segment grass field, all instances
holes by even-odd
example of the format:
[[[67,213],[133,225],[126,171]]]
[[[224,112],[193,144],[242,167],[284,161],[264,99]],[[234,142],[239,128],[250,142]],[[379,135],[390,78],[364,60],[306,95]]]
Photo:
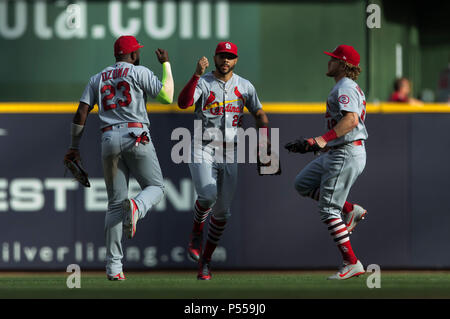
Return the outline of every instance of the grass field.
[[[81,289],[68,289],[66,283],[69,273],[62,272],[58,273],[0,273],[0,298],[118,298],[125,299],[130,298],[195,299],[260,299],[335,298],[450,298],[450,272],[438,271],[381,271],[381,288],[368,289],[366,282],[368,275],[344,281],[329,281],[325,279],[331,272],[317,271],[268,271],[264,272],[252,271],[247,272],[237,271],[216,271],[212,281],[197,281],[194,272],[131,272],[126,274],[128,280],[120,282],[107,281],[103,272],[81,272]]]

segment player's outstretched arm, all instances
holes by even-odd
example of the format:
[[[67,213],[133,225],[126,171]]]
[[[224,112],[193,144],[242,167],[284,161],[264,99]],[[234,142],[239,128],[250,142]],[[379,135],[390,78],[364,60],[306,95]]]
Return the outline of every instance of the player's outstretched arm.
[[[194,103],[194,96],[196,87],[200,78],[204,73],[206,69],[209,65],[208,59],[205,57],[201,57],[197,64],[196,69],[194,74],[180,93],[178,99],[178,106],[182,109],[192,106]]]
[[[74,116],[73,121],[71,125],[71,142],[70,149],[79,149],[79,144],[84,130],[85,124],[87,120],[88,115],[91,109],[91,107],[87,104],[83,102],[80,102],[77,110]]]
[[[88,179],[88,175],[81,165],[81,159],[79,149],[80,140],[83,133],[85,124],[89,113],[91,109],[89,105],[81,101],[76,112],[71,125],[71,144],[67,152],[64,157],[64,164],[72,173],[75,179],[85,186],[90,188],[90,184]]]
[[[64,158],[72,160],[79,159],[80,157],[79,150],[79,146],[80,142],[88,115],[91,109],[89,105],[83,102],[80,102],[77,110],[72,121],[70,130],[71,134],[71,143],[67,152]]]
[[[160,91],[156,99],[160,102],[164,104],[170,104],[173,102],[174,88],[174,83],[171,68],[167,51],[162,49],[158,48],[155,52],[159,61],[162,65],[163,68],[162,81],[163,86]]]

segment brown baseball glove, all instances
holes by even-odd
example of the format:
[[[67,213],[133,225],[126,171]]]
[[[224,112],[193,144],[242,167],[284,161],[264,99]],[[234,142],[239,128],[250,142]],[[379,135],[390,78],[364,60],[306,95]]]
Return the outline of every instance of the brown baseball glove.
[[[86,172],[81,163],[81,159],[80,156],[79,151],[74,149],[70,149],[67,153],[64,158],[64,165],[72,174],[75,180],[76,180],[82,185],[86,187],[90,187],[90,183],[89,181],[87,172]]]

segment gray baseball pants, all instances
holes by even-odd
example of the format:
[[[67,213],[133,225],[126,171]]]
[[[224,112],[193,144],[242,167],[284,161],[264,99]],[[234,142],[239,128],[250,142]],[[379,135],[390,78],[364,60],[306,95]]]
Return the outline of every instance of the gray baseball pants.
[[[196,191],[198,195],[197,199],[201,207],[208,208],[212,208],[211,213],[217,221],[226,221],[231,216],[230,209],[237,185],[238,168],[237,157],[237,149],[233,147],[233,154],[228,156],[229,159],[234,157],[233,163],[227,163],[227,151],[223,151],[224,157],[221,164],[215,155],[217,150],[207,145],[203,145],[199,148],[195,148],[193,144],[191,151],[191,163],[189,163],[189,167],[194,185]]]
[[[319,190],[319,212],[322,221],[334,218],[341,218],[341,212],[350,190],[359,175],[363,172],[366,162],[366,153],[364,145],[359,145],[347,144],[335,149],[331,149],[314,160],[302,169],[295,179],[295,187],[299,194],[303,196],[310,196]]]
[[[139,219],[144,218],[149,210],[164,197],[164,182],[155,149],[151,139],[148,144],[135,146],[135,139],[128,134],[132,131],[136,136],[149,129],[144,124],[144,128],[130,128],[125,124],[114,125],[112,130],[107,131],[102,134],[102,163],[108,198],[108,206],[105,218],[106,262],[106,274],[113,276],[122,271],[122,261],[123,256],[122,243],[122,237],[124,214],[121,203],[128,198],[128,186],[130,174],[136,179],[142,190],[134,199],[139,211]]]

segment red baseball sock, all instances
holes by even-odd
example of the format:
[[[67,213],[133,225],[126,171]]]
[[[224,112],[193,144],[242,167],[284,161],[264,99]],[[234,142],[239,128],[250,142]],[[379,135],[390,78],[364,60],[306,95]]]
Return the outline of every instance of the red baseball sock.
[[[354,205],[353,204],[348,202],[349,201],[346,201],[343,207],[342,211],[345,215],[346,214],[352,211],[354,207]]]
[[[208,236],[203,253],[203,259],[207,260],[207,261],[211,260],[212,255],[217,245],[224,230],[225,229],[226,221],[217,221],[212,215],[209,222]]]
[[[339,218],[334,219],[329,219],[325,221],[328,227],[330,234],[333,238],[339,249],[343,257],[344,261],[345,261],[351,264],[354,264],[358,261],[353,251],[350,243],[349,236],[345,223]]]

